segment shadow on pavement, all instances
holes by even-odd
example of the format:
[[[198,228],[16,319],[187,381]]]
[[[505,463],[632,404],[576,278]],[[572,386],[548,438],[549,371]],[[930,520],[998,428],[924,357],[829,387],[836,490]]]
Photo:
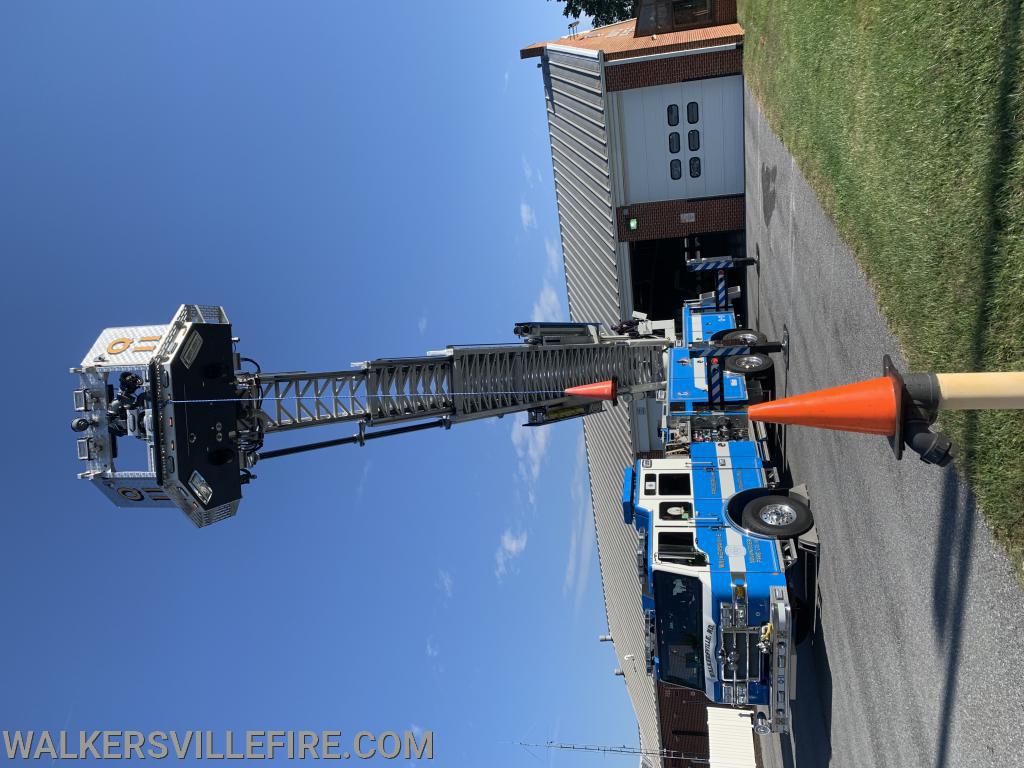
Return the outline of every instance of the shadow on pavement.
[[[941,501],[938,511],[938,519],[942,520],[944,533],[939,540],[933,566],[933,591],[934,597],[932,621],[935,635],[946,649],[945,684],[943,688],[941,709],[938,723],[935,768],[947,767],[961,656],[965,610],[968,597],[971,556],[973,552],[976,511],[973,496],[962,487],[959,473],[951,467],[945,470]]]
[[[813,620],[817,582],[815,569],[807,566],[805,554],[794,567],[792,583],[794,593],[801,596],[803,615],[797,618],[798,631],[805,621],[812,631],[797,647],[797,667],[796,698],[792,705],[793,732],[790,740],[783,740],[783,752],[786,765],[801,768],[813,768],[828,766],[832,755],[831,735],[832,729],[832,676],[823,627],[828,618],[823,605],[819,605],[816,626]],[[823,554],[819,547],[819,560]]]
[[[827,649],[819,621],[818,631],[798,647],[797,699],[793,704],[793,728],[791,754],[795,751],[795,765],[801,768],[828,766],[832,755],[831,737],[832,715],[832,678]]]

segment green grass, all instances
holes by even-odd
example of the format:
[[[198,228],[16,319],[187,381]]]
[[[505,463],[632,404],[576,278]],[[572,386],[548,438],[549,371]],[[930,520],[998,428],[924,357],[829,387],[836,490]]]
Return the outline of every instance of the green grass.
[[[1024,91],[1024,54],[1020,0],[958,0],[870,2],[843,0],[740,0],[740,19],[746,30],[745,73],[751,89],[872,281],[880,306],[913,369],[943,372],[979,370],[1024,370]],[[1024,583],[1024,412],[993,411],[971,414],[943,414],[941,425],[962,447],[958,462],[970,480],[980,507]]]

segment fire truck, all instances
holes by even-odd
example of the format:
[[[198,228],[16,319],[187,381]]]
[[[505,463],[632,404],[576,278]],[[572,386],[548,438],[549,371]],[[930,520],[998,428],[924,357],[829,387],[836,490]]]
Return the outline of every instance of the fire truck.
[[[648,624],[648,669],[661,682],[703,690],[712,701],[759,710],[753,724],[761,731],[787,731],[793,674],[794,614],[786,576],[799,555],[796,540],[812,532],[812,519],[805,490],[785,487],[765,425],[748,421],[745,406],[771,397],[772,353],[785,352],[787,342],[769,342],[758,332],[738,327],[725,272],[748,260],[687,259],[688,271],[716,270],[715,289],[686,302],[679,318],[653,321],[639,314],[608,329],[597,323],[519,323],[513,330],[523,343],[486,346],[452,346],[421,357],[374,359],[341,371],[272,373],[242,354],[223,307],[183,304],[166,325],[111,327],[102,332],[73,373],[78,375],[72,424],[84,470],[80,474],[118,507],[177,507],[199,528],[234,517],[259,461],[332,446],[351,444],[516,412],[526,412],[528,429],[593,414],[624,400],[660,420],[634,465],[626,469],[622,499],[625,521],[636,528],[644,615]],[[278,433],[354,423],[356,434],[270,450],[263,443]],[[118,455],[118,441],[129,437],[143,441],[146,465],[127,469]]]
[[[647,633],[647,671],[660,683],[700,690],[715,703],[751,709],[757,732],[788,732],[795,679],[795,645],[808,617],[796,614],[803,601],[791,596],[804,590],[793,578],[796,562],[814,563],[817,549],[807,488],[786,488],[775,437],[763,423],[747,420],[745,406],[769,398],[773,387],[772,362],[766,353],[786,346],[771,344],[757,331],[736,327],[736,316],[729,303],[706,296],[686,303],[681,312],[681,339],[666,351],[666,387],[660,391],[660,450],[645,454],[624,471],[622,498],[624,522],[636,530],[638,568]]]

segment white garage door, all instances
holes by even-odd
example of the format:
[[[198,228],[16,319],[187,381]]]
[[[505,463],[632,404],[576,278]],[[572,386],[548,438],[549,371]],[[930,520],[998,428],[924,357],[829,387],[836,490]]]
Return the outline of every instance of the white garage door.
[[[744,193],[743,120],[743,78],[737,75],[727,77],[627,90],[616,93],[619,109],[626,204],[675,199],[692,199]]]
[[[709,752],[711,768],[756,768],[757,764],[755,756],[753,741],[754,737],[748,713],[738,709],[710,706],[708,710]]]

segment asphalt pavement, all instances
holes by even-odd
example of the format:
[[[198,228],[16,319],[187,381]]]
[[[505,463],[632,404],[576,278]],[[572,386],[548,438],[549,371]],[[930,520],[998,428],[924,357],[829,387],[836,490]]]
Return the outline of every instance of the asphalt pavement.
[[[896,463],[885,438],[802,428],[789,428],[786,454],[795,483],[807,483],[821,543],[819,631],[800,647],[792,757],[799,768],[821,766],[882,767],[1024,766],[1024,598],[1004,554],[993,540],[967,486],[955,467],[936,468],[911,455]],[[760,256],[759,268],[749,273],[749,310],[753,325],[776,340],[787,327],[791,338],[788,372],[777,355],[779,393],[795,394],[880,375],[883,354],[890,354],[901,370],[908,370],[898,347],[888,330],[863,273],[748,91],[746,98],[746,168],[748,253]]]

